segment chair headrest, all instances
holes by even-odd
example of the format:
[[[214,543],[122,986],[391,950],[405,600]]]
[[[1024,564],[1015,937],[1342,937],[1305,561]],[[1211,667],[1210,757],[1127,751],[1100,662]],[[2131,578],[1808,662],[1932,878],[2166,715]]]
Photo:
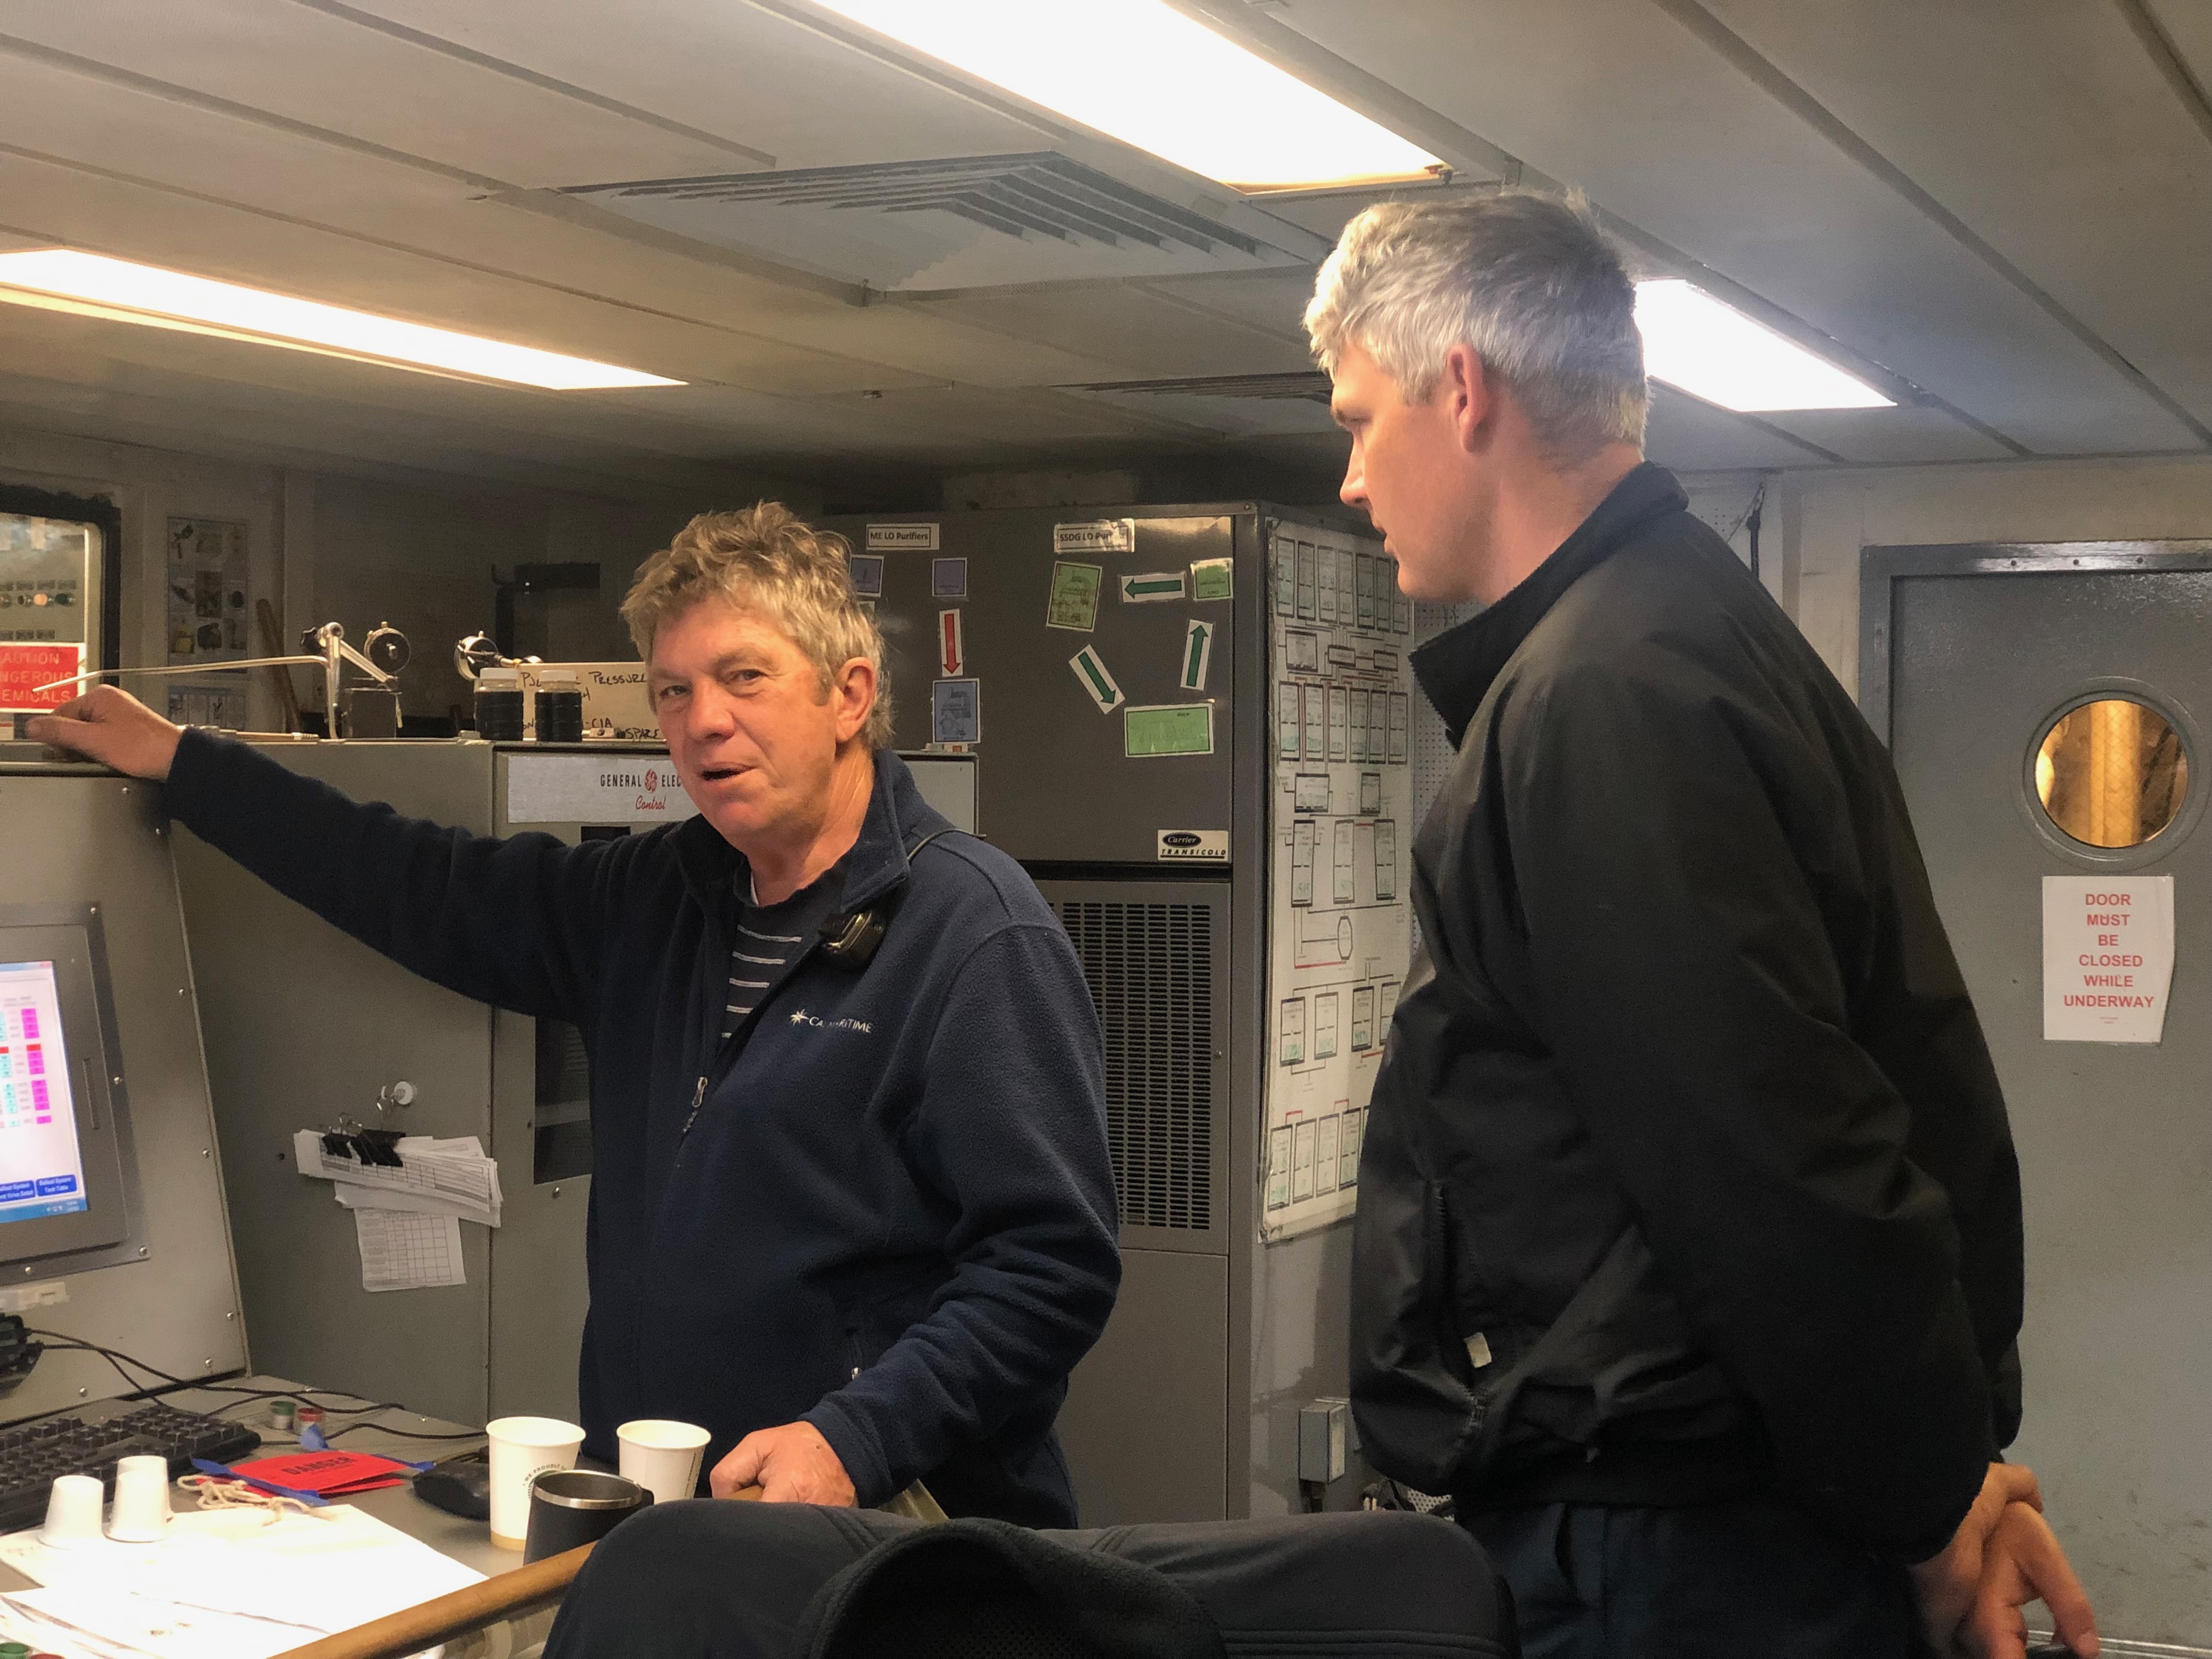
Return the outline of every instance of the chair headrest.
[[[878,1546],[824,1583],[802,1615],[793,1650],[812,1659],[873,1659],[892,1651],[913,1659],[1224,1659],[1223,1640],[1212,1620],[1194,1598],[1155,1569],[1096,1551],[1073,1549],[1033,1531],[989,1519],[965,1518],[916,1530]]]

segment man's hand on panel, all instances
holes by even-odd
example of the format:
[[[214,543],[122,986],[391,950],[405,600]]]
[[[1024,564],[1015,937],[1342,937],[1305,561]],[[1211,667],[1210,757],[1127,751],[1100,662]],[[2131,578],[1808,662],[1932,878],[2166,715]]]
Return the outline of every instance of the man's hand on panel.
[[[116,687],[101,684],[46,714],[33,717],[24,728],[29,738],[83,756],[126,775],[149,780],[167,779],[181,737],[181,728],[161,717],[135,697]]]
[[[763,1501],[801,1503],[849,1508],[856,1504],[856,1492],[835,1450],[812,1425],[802,1421],[750,1432],[715,1467],[710,1475],[710,1490],[719,1498],[750,1485],[763,1487]]]

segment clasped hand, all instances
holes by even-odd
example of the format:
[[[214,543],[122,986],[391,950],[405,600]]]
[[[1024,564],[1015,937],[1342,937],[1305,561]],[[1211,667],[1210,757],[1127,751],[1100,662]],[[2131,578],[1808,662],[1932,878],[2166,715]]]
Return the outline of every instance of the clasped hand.
[[[1992,1463],[1980,1493],[1948,1547],[1940,1554],[1911,1570],[1924,1635],[1938,1654],[1981,1659],[2025,1659],[2027,1634],[2023,1607],[2039,1600],[2050,1608],[2058,1635],[2080,1659],[2094,1659],[2100,1650],[2091,1606],[2042,1513],[2040,1488],[2032,1472],[2018,1465]]]

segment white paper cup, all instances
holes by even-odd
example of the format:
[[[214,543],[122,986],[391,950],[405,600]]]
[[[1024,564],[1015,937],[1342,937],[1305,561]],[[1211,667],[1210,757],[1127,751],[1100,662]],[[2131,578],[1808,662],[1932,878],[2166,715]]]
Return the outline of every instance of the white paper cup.
[[[101,1480],[95,1477],[74,1474],[56,1478],[52,1484],[46,1518],[40,1534],[40,1541],[51,1547],[62,1548],[88,1546],[100,1540],[104,1497]]]
[[[538,1417],[509,1417],[495,1420],[485,1426],[489,1443],[489,1530],[494,1545],[520,1553],[525,1547],[530,1510],[530,1484],[540,1473],[573,1468],[585,1436],[581,1427],[560,1420]]]
[[[651,1491],[656,1505],[690,1498],[696,1494],[704,1452],[710,1437],[708,1430],[690,1424],[664,1419],[640,1419],[621,1425],[617,1430],[620,1474]]]
[[[152,1542],[167,1537],[171,1518],[168,1466],[166,1457],[156,1455],[125,1456],[118,1461],[114,1498],[106,1534],[119,1542]]]

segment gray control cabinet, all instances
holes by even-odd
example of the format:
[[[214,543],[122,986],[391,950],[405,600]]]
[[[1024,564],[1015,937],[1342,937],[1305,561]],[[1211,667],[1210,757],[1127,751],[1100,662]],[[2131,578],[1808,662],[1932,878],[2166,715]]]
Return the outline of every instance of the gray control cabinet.
[[[57,1282],[67,1299],[29,1309],[26,1322],[87,1343],[112,1346],[179,1377],[234,1373],[247,1365],[245,1326],[225,1218],[224,1194],[170,845],[154,787],[87,766],[41,764],[36,744],[7,744],[0,760],[0,834],[9,854],[0,864],[0,909],[11,923],[68,919],[91,940],[104,965],[98,1044],[114,1066],[105,1080],[82,1075],[76,1106],[81,1130],[125,1127],[125,1216],[99,1235],[119,1244],[26,1258],[14,1237],[0,1237],[0,1285],[42,1288]],[[0,1421],[53,1412],[126,1391],[116,1372],[95,1352],[52,1349],[22,1382],[0,1395]],[[75,1066],[93,1059],[80,1022],[70,1042]]]
[[[1103,1340],[1075,1373],[1060,1422],[1085,1525],[1240,1517],[1297,1508],[1297,1410],[1308,1398],[1345,1393],[1348,1229],[1340,1223],[1270,1245],[1260,1243],[1263,1127],[1269,1066],[1269,882],[1276,857],[1269,805],[1274,762],[1271,539],[1326,526],[1310,511],[1240,501],[1182,506],[1024,509],[836,520],[886,639],[900,748],[957,748],[975,757],[981,832],[1025,866],[1073,940],[1103,1028],[1109,1138],[1119,1190],[1125,1279]],[[1207,705],[1211,752],[1150,754],[1143,710]],[[1097,569],[1096,608],[1066,603],[1089,584],[1064,567]],[[1203,674],[1193,672],[1194,625],[1205,623]]]
[[[245,1304],[258,1364],[270,1373],[329,1382],[464,1423],[516,1412],[574,1419],[586,1291],[584,1235],[588,1196],[587,1072],[574,1031],[488,1007],[418,979],[314,917],[182,830],[177,849]],[[295,1133],[330,1124],[342,1113],[413,1134],[478,1137],[501,1168],[502,1225],[461,1224],[465,1285],[372,1293],[363,1289],[353,1224],[325,1182],[301,1177],[291,1161]],[[570,841],[633,827],[565,819],[513,823],[506,812],[514,770],[574,755],[638,763],[660,755],[653,748],[502,749],[480,742],[270,741],[264,752],[356,798],[481,834],[544,831]],[[380,1116],[374,1104],[383,1085],[412,1083],[414,1103]]]

